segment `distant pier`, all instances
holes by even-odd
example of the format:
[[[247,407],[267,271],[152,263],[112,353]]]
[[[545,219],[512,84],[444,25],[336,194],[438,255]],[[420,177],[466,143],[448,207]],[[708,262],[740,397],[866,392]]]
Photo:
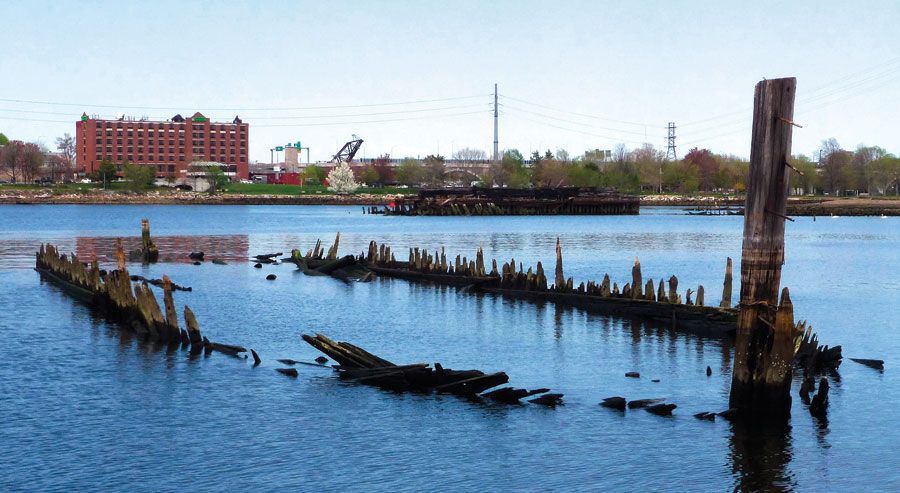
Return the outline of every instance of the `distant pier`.
[[[582,187],[536,188],[473,188],[422,189],[416,197],[394,199],[393,203],[383,208],[370,208],[368,212],[390,215],[454,216],[491,215],[638,215],[640,208],[639,197],[619,193],[613,189]]]

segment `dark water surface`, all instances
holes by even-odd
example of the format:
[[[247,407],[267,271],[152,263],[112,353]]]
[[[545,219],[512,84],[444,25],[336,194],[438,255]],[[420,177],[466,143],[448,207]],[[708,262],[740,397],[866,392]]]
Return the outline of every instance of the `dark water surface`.
[[[275,206],[0,206],[0,329],[4,360],[0,375],[0,491],[190,491],[221,490],[275,491],[393,490],[502,491],[546,490],[677,491],[788,490],[805,491],[900,491],[900,400],[898,316],[900,309],[900,223],[897,218],[800,218],[788,225],[783,284],[790,287],[797,317],[809,319],[825,344],[842,344],[845,356],[885,359],[883,374],[846,360],[833,380],[827,428],[814,421],[796,396],[789,431],[768,433],[735,429],[726,421],[697,421],[692,413],[726,409],[732,364],[730,343],[673,333],[661,327],[579,311],[478,296],[391,280],[348,284],[326,277],[307,277],[285,264],[253,269],[247,255],[311,248],[318,236],[328,245],[336,231],[342,232],[341,253],[361,253],[371,238],[400,250],[408,246],[439,247],[471,257],[482,242],[487,257],[552,265],[556,236],[562,239],[566,273],[578,281],[601,278],[605,272],[624,285],[635,256],[640,256],[645,280],[678,275],[680,290],[704,284],[708,305],[719,301],[726,256],[739,263],[742,218],[682,216],[678,209],[645,209],[640,217],[524,217],[428,218],[367,216],[357,207]],[[142,216],[150,219],[164,262],[148,267],[130,264],[131,273],[158,278],[164,273],[195,291],[175,293],[176,303],[190,305],[210,339],[253,347],[265,360],[260,367],[218,354],[193,360],[122,333],[52,286],[42,283],[33,269],[33,253],[43,241],[59,244],[62,250],[109,259],[114,238],[124,236],[136,243]],[[297,381],[276,374],[276,358],[310,360],[319,355],[298,337],[315,331],[355,343],[398,363],[441,361],[446,367],[506,371],[515,387],[549,387],[566,395],[563,408],[479,404],[445,396],[397,394],[341,383],[331,371],[301,366]],[[680,406],[670,419],[640,411],[618,413],[597,406],[602,398],[615,395],[633,398],[664,397]],[[195,249],[229,261],[229,265],[190,265],[183,256]],[[639,381],[622,376],[632,370],[642,372]]]

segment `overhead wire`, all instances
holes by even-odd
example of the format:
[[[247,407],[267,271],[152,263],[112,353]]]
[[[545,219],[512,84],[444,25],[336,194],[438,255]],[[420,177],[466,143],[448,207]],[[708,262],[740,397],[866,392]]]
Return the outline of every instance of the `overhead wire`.
[[[419,104],[481,98],[486,94],[475,95],[428,99],[375,103],[344,105],[296,107],[265,107],[221,108],[191,105],[187,105],[201,108],[205,111],[296,111],[355,108]],[[57,106],[69,106],[89,108],[100,108],[152,110],[182,110],[188,106],[138,106],[67,102],[4,98],[0,98],[0,102]]]

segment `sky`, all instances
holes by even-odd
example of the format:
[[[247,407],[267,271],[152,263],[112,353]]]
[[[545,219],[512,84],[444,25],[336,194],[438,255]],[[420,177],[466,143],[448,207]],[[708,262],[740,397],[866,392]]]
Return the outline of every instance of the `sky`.
[[[611,149],[621,142],[632,149],[646,142],[665,149],[667,122],[675,122],[678,157],[694,146],[748,158],[754,85],[764,78],[797,77],[797,94],[792,152],[813,155],[823,139],[835,137],[844,148],[875,144],[900,155],[900,2],[894,0],[761,2],[701,1],[389,1],[57,1],[3,2],[0,41],[0,131],[12,139],[41,142],[52,147],[55,138],[73,131],[81,112],[114,118],[117,114],[164,119],[200,111],[215,121],[231,121],[237,114],[250,125],[250,159],[269,163],[272,147],[300,140],[313,161],[329,159],[354,133],[365,140],[360,157],[449,155],[463,147],[493,149],[493,84],[499,85],[499,140],[501,149],[568,151],[574,157],[589,149]]]

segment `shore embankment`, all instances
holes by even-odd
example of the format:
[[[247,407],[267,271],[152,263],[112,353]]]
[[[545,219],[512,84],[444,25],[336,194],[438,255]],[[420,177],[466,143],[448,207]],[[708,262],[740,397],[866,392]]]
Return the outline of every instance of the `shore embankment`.
[[[794,216],[900,216],[900,198],[880,198],[803,196],[805,197],[788,197],[787,215]],[[739,208],[744,205],[744,196],[732,196],[728,197],[716,196],[653,195],[641,196],[641,206],[669,206],[706,209],[713,209],[722,207]]]
[[[292,195],[260,194],[235,194],[231,193],[213,194],[182,191],[163,192],[153,191],[141,193],[114,191],[55,192],[47,189],[25,190],[0,190],[0,204],[87,204],[108,205],[112,204],[129,205],[137,204],[142,205],[386,205],[399,195],[375,194],[358,194],[348,195],[326,194]]]
[[[223,193],[213,194],[184,191],[163,191],[135,192],[102,190],[64,191],[47,188],[24,189],[0,187],[0,204],[70,204],[175,205],[339,205],[384,206],[398,198],[408,196],[401,194],[369,194],[361,193],[346,195],[316,193],[296,195]],[[787,214],[793,216],[900,216],[900,198],[874,198],[792,197],[788,199]],[[648,195],[641,197],[641,206],[668,206],[694,208],[742,207],[745,199],[739,196]]]

